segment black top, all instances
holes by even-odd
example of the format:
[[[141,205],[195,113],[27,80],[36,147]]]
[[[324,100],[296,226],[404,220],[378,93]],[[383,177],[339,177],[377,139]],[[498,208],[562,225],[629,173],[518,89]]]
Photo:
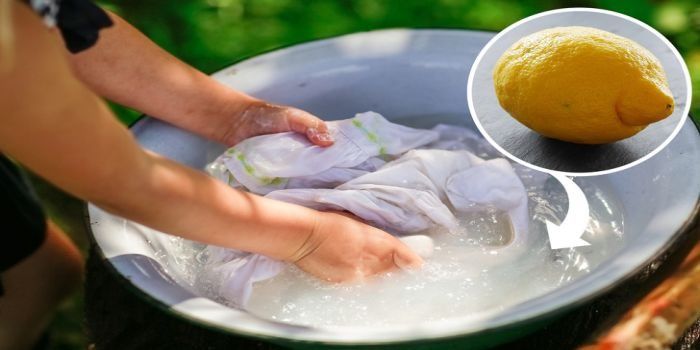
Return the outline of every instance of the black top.
[[[44,212],[28,182],[19,168],[4,156],[0,155],[0,221],[3,227],[0,231],[0,273],[19,262],[32,253],[44,242],[46,223]]]
[[[19,168],[9,159],[0,152],[0,222],[3,226],[0,230],[0,272],[11,267],[30,255],[39,248],[45,239],[46,223],[46,218],[42,208],[27,179]],[[100,29],[112,25],[112,21],[103,10],[87,0],[28,0],[23,1],[28,5],[43,19],[45,24],[50,27],[56,26],[60,31],[69,51],[75,53],[87,49],[96,43]],[[0,295],[2,295],[2,286],[0,282]]]
[[[100,29],[111,26],[113,23],[104,10],[88,0],[25,0],[25,2],[31,6],[34,11],[42,17],[47,26],[56,26],[60,31],[68,50],[73,53],[77,53],[94,45],[98,38]]]

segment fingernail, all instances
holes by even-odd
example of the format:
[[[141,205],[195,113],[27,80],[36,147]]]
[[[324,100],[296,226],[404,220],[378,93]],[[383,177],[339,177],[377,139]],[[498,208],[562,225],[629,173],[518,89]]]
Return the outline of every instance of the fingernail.
[[[328,132],[318,133],[317,137],[320,141],[327,142],[333,142],[334,140],[332,136]]]
[[[309,138],[310,139],[315,142],[326,143],[330,143],[334,142],[333,138],[330,134],[329,132],[325,131],[322,132],[315,128],[309,128],[306,133]]]

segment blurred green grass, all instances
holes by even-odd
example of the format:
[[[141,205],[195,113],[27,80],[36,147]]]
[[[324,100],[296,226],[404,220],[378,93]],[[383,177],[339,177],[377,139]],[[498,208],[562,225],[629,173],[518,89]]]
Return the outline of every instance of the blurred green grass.
[[[157,43],[176,56],[205,72],[212,72],[238,60],[278,47],[311,40],[366,30],[401,27],[416,28],[458,28],[497,31],[524,17],[547,10],[564,7],[596,7],[612,10],[632,16],[656,28],[678,47],[688,66],[695,87],[693,97],[693,115],[700,115],[700,3],[696,0],[660,1],[596,0],[582,1],[447,0],[424,1],[420,0],[330,0],[305,1],[291,0],[179,0],[176,6],[171,2],[163,0],[100,0],[99,3],[124,17]],[[136,112],[115,106],[119,118],[128,124],[138,116]]]
[[[695,0],[661,1],[645,1],[607,0],[585,1],[438,0],[432,1],[410,0],[325,0],[309,1],[287,0],[180,0],[176,2],[161,0],[99,0],[101,5],[123,16],[156,42],[174,55],[205,72],[212,72],[238,60],[281,46],[354,32],[385,28],[459,28],[497,31],[520,19],[539,12],[560,7],[599,7],[627,14],[655,27],[677,46],[689,67],[694,88],[692,113],[698,118],[700,113],[700,4]],[[81,203],[40,182],[38,190],[46,203],[49,214],[85,249],[86,234],[82,222]],[[82,325],[82,294],[78,293],[63,305],[52,325],[55,349],[86,349],[86,341]],[[123,122],[130,123],[138,117],[137,112],[113,104],[116,113]]]

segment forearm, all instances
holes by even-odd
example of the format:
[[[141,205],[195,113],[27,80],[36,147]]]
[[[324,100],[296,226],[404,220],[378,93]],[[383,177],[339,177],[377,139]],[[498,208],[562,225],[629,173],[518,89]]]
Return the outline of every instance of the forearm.
[[[235,125],[231,124],[232,116],[241,115],[256,99],[222,85],[204,74],[182,62],[156,45],[136,29],[116,15],[109,13],[115,25],[102,31],[96,45],[85,51],[69,56],[69,62],[76,76],[97,93],[108,99],[164,120],[213,140],[223,142],[226,136]]]
[[[258,253],[282,260],[291,259],[304,243],[313,230],[320,213],[303,207],[268,199],[248,193],[235,190],[201,172],[186,167],[156,155],[148,154],[150,166],[144,168],[141,174],[126,171],[121,175],[137,179],[128,191],[121,191],[122,195],[101,199],[96,204],[114,213],[162,231],[198,241],[240,250]]]

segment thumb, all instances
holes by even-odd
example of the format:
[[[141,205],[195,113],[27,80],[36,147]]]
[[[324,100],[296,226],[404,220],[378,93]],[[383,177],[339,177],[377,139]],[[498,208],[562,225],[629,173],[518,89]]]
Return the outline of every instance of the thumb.
[[[316,145],[326,147],[332,145],[334,141],[328,130],[328,128],[325,122],[317,117],[307,112],[294,108],[290,108],[287,118],[288,125],[292,131],[305,134],[309,140]]]
[[[421,267],[423,263],[423,259],[418,255],[402,243],[399,242],[397,247],[393,255],[394,264],[398,267],[403,270],[413,270],[417,269]]]

